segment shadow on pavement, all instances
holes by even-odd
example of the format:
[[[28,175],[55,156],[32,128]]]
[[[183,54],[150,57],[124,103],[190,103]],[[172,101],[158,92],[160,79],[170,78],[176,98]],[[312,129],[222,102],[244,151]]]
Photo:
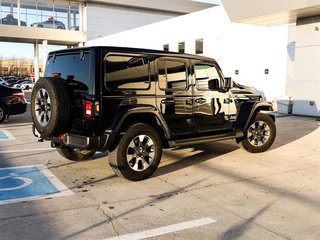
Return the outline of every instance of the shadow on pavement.
[[[248,219],[244,220],[244,222],[238,224],[233,226],[222,234],[218,239],[221,240],[239,239],[238,238],[242,239],[245,232],[249,230],[250,226],[256,219],[270,208],[273,204],[274,203],[270,203],[264,207],[251,217]]]
[[[216,142],[212,142],[194,145],[167,150],[163,151],[163,156],[166,156],[170,158],[176,159],[176,161],[161,167],[156,171],[156,176],[159,176],[174,172],[187,167],[201,163],[239,149],[239,147],[234,140],[228,140],[226,141]],[[314,118],[294,116],[285,116],[276,119],[277,129],[277,136],[275,141],[272,147],[268,151],[279,148],[306,136],[316,130],[320,127],[320,122]],[[178,150],[185,149],[190,148],[190,156],[184,158],[179,155]]]

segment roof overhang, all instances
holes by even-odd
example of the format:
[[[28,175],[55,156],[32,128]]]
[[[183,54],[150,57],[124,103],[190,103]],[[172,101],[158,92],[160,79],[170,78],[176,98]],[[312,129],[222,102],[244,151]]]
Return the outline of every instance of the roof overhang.
[[[51,29],[32,27],[18,26],[6,25],[0,24],[0,41],[7,42],[13,42],[36,43],[41,43],[42,41],[47,40],[48,44],[61,45],[76,45],[79,43],[86,41],[86,33],[80,31],[76,31],[55,29]]]
[[[297,19],[302,18],[310,17],[320,15],[320,4],[319,0],[310,0],[306,1],[298,0],[270,0],[266,1],[256,0],[222,0],[223,5],[225,9],[228,14],[231,21],[241,23],[260,25],[267,26],[273,26],[277,25],[293,23],[297,21]]]
[[[206,9],[215,6],[215,4],[206,3],[193,1],[189,0],[164,0],[158,1],[152,0],[77,0],[80,2],[102,4],[118,6],[130,8],[145,9],[156,11],[169,12],[181,14],[186,14]]]

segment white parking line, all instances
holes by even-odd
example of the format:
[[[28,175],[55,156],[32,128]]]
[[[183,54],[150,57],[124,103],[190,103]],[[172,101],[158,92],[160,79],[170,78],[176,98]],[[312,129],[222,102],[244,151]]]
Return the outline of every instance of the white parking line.
[[[0,129],[3,129],[15,127],[21,127],[32,126],[32,123],[14,123],[10,124],[4,124],[4,125],[0,127]]]
[[[149,238],[159,236],[165,234],[179,231],[183,230],[197,227],[209,224],[214,223],[217,221],[211,218],[201,218],[203,219],[199,219],[191,221],[175,224],[167,226],[149,230],[136,233],[128,234],[120,236],[104,239],[105,240],[137,240]]]
[[[39,148],[37,149],[28,149],[18,150],[14,150],[0,151],[0,155],[2,153],[14,153],[27,152],[31,152],[46,151],[50,150],[54,151],[54,149],[52,148]]]
[[[15,140],[14,136],[9,132],[6,130],[0,130],[0,134],[1,138],[0,136],[0,141],[2,141]]]

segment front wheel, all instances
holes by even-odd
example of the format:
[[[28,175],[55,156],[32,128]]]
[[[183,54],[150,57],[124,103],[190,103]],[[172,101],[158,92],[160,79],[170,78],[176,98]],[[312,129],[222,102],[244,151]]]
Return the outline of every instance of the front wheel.
[[[245,134],[244,138],[238,139],[237,140],[241,148],[242,148],[249,152],[254,153],[258,153],[263,152],[270,148],[274,141],[276,136],[276,128],[275,123],[272,118],[268,115],[262,113],[258,113],[250,124]]]
[[[66,158],[73,161],[81,161],[90,159],[95,153],[97,151],[89,150],[82,150],[74,148],[70,148],[61,146],[56,149],[59,154],[65,158]]]
[[[120,140],[117,146],[114,150],[109,152],[108,156],[110,165],[116,175],[120,176],[132,181],[138,181],[146,179],[154,173],[158,166],[161,158],[162,152],[162,142],[156,130],[150,126],[146,124],[142,123],[138,123],[131,126]]]

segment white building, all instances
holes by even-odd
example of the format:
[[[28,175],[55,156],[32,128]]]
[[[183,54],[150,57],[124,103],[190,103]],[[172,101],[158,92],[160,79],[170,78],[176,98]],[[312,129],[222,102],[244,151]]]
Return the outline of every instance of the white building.
[[[218,61],[226,77],[231,77],[237,82],[246,85],[253,86],[260,90],[264,91],[268,100],[284,95],[287,69],[287,58],[288,26],[271,27],[257,26],[245,24],[232,23],[222,6],[219,6],[189,14],[119,33],[86,42],[86,46],[98,45],[121,46],[160,49],[169,48],[170,51],[182,51],[193,54],[197,53],[214,58]]]
[[[320,0],[310,0],[306,1],[298,0],[286,0],[276,1],[272,0],[268,1],[248,0],[235,1],[233,0],[223,0],[224,7],[232,21],[241,23],[252,24],[263,26],[277,26],[283,24],[291,24],[289,32],[289,38],[287,47],[289,55],[287,67],[288,67],[286,82],[286,95],[292,99],[292,112],[296,114],[316,116],[320,116]]]

